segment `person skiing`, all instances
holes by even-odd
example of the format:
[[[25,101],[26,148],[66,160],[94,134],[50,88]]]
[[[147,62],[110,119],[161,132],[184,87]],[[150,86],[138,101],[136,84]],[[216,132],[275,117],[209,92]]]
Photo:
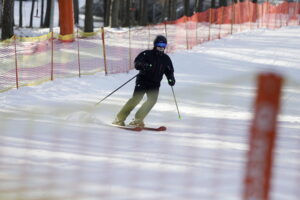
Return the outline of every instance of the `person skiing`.
[[[136,70],[139,70],[136,80],[134,91],[132,96],[122,108],[117,115],[115,119],[112,124],[121,126],[125,126],[125,121],[128,116],[133,109],[139,104],[145,94],[147,95],[147,99],[138,110],[135,115],[135,117],[132,122],[128,124],[131,126],[144,128],[144,119],[153,107],[156,104],[159,92],[160,84],[164,74],[167,78],[169,86],[174,86],[175,84],[174,70],[172,62],[169,56],[166,54],[164,52],[167,45],[167,39],[162,35],[157,35],[153,43],[154,46],[152,50],[146,50],[142,52],[135,58],[134,63]]]

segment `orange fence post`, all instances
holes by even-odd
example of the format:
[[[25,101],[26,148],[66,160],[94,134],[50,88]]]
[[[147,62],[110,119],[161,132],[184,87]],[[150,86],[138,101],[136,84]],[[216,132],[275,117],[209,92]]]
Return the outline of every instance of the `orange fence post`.
[[[51,77],[51,81],[53,81],[54,77],[54,35],[53,37],[54,33],[52,31],[51,34],[51,75],[50,75]]]
[[[19,88],[19,84],[18,71],[18,67],[17,54],[17,50],[16,39],[16,35],[13,36],[14,42],[14,46],[15,60],[15,65],[16,79],[16,88],[18,89]]]
[[[258,85],[257,94],[254,107],[255,112],[250,131],[249,144],[250,148],[247,157],[247,162],[244,186],[244,193],[243,200],[250,200],[255,199],[260,200],[268,200],[269,196],[270,184],[272,172],[273,151],[275,144],[276,134],[277,116],[279,111],[280,103],[281,90],[283,79],[281,76],[271,73],[267,73],[258,75]]]
[[[128,32],[129,36],[128,34],[129,40],[129,63],[128,70],[127,73],[131,68],[132,58],[131,45],[132,47],[131,42],[131,28],[129,25],[129,31]]]
[[[252,12],[250,11],[253,11],[249,8],[251,8],[250,5],[250,1],[249,0],[247,1],[248,15],[249,29],[250,31],[252,28],[251,23],[252,25],[252,19],[251,21],[252,17]]]
[[[211,31],[212,17],[212,8],[209,8],[209,28],[208,37],[208,41],[210,41],[211,37]]]
[[[101,27],[102,44],[103,52],[104,66],[105,71],[105,75],[109,74],[108,73],[107,69],[106,54],[105,42],[105,38],[104,27]]]
[[[166,38],[168,38],[167,27],[167,22],[164,22],[165,34]]]
[[[231,10],[231,34],[233,34],[233,28],[235,21],[235,3],[236,2],[232,1]]]
[[[189,48],[189,44],[188,33],[188,29],[187,25],[188,17],[186,16],[184,16],[185,26],[186,32],[185,30],[186,34],[186,45],[187,51]]]
[[[164,23],[165,35],[167,39],[167,41],[168,39],[169,41],[168,36],[167,24],[166,20]],[[167,45],[166,53],[167,52],[169,52],[169,49]],[[150,38],[148,38],[148,40],[149,42]],[[149,43],[148,43],[148,47],[149,47]]]
[[[78,63],[79,77],[81,77],[81,72],[80,57],[80,47],[79,34],[78,27],[77,30],[77,42],[78,56]]]
[[[60,0],[58,1],[59,5],[59,12],[60,30],[60,35],[64,36],[65,35],[69,35],[74,33],[74,20],[73,5],[73,1],[71,0]],[[69,39],[65,40],[67,41],[73,41],[73,38]]]
[[[147,41],[148,45],[148,49],[152,48],[151,47],[151,36],[150,38],[151,34],[150,30],[151,32],[150,25],[147,25],[148,29],[148,43]]]

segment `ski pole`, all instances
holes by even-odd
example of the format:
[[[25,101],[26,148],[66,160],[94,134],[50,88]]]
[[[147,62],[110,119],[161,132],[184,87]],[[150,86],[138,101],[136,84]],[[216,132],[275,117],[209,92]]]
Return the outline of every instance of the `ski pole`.
[[[99,104],[114,93],[128,83],[135,78],[136,78],[137,75],[136,75],[130,79],[123,84],[119,87],[113,91],[101,100],[95,104],[95,106]]]
[[[171,87],[172,91],[175,103],[176,106],[179,119],[182,119],[179,111],[178,106],[175,95],[175,93],[172,85]]]

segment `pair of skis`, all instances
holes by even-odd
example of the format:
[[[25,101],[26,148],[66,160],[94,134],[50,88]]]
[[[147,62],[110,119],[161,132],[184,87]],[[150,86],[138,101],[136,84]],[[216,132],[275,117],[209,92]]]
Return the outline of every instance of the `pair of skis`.
[[[155,127],[146,127],[148,126],[142,127],[137,127],[128,125],[122,126],[112,124],[112,126],[123,129],[131,131],[134,131],[139,132],[143,130],[154,131],[166,131],[167,128],[165,126]]]

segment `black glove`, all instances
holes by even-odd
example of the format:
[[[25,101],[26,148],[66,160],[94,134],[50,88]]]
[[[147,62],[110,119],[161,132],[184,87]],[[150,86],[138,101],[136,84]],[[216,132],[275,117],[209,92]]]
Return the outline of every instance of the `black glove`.
[[[152,66],[152,64],[147,63],[143,63],[142,66],[142,70],[147,71],[151,70]]]
[[[171,76],[168,80],[168,84],[171,86],[174,86],[176,81],[174,77],[175,76]]]
[[[143,63],[145,64],[143,65],[142,70],[147,71],[151,70],[152,66],[152,64],[147,63]]]
[[[137,62],[136,65],[137,67],[136,68],[140,70],[147,71],[151,70],[152,66],[153,65],[146,62]]]

